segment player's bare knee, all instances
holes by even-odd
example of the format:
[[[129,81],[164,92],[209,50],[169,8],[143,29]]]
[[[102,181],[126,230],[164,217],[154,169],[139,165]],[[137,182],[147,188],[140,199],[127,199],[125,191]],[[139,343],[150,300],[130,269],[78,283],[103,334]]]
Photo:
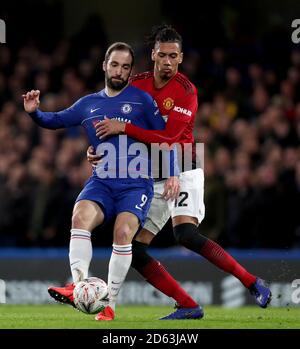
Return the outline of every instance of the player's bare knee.
[[[90,227],[92,222],[95,218],[94,214],[91,213],[86,210],[77,210],[73,213],[72,218],[72,228],[75,229],[85,229],[89,230],[89,226]]]
[[[134,233],[127,224],[123,224],[115,228],[114,233],[114,242],[121,245],[123,244],[127,244],[131,243]]]
[[[84,229],[86,221],[85,216],[85,215],[81,213],[83,212],[77,211],[73,213],[72,218],[72,228],[75,229]]]
[[[103,222],[104,218],[104,215],[100,207],[95,203],[88,201],[82,201],[78,202],[75,206],[73,211],[72,220],[72,229],[84,229],[90,231]]]

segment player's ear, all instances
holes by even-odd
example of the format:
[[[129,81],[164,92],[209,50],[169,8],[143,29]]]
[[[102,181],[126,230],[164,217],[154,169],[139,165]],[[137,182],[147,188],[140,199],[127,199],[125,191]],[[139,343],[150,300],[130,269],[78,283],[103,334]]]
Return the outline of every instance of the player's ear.
[[[183,52],[181,52],[179,58],[179,64],[181,64],[183,60]]]
[[[155,61],[155,51],[156,50],[152,49],[151,56],[152,61]]]
[[[104,73],[106,70],[106,63],[104,60],[102,66]]]

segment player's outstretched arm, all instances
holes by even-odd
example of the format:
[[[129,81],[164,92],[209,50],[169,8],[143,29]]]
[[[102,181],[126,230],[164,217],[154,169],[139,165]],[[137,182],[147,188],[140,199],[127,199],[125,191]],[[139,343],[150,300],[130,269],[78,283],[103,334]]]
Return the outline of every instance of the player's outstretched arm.
[[[38,90],[31,90],[31,91],[24,94],[21,96],[23,97],[24,109],[36,123],[40,126],[44,128],[53,129],[62,128],[63,126],[61,120],[57,117],[56,113],[52,113],[48,112],[46,113],[39,110],[38,108],[40,104],[40,91]]]
[[[40,102],[39,98],[40,94],[40,91],[38,90],[31,90],[32,91],[28,92],[27,93],[22,95],[24,104],[24,108],[27,113],[31,113],[36,111],[38,109]]]
[[[96,136],[101,139],[113,135],[126,133],[133,138],[146,143],[167,143],[170,145],[174,143],[179,141],[182,133],[186,127],[186,123],[181,121],[177,122],[174,122],[174,119],[168,123],[166,129],[162,130],[150,129],[152,130],[146,130],[143,128],[133,125],[132,124],[129,130],[125,123],[114,119],[107,119],[100,121],[95,125],[96,131]]]
[[[113,119],[106,119],[100,122],[95,125],[96,129],[96,137],[102,138],[117,134],[122,134],[126,133],[127,135],[140,141],[146,143],[166,143],[170,145],[175,143],[179,141],[183,132],[189,124],[189,118],[183,117],[177,113],[171,112],[168,119],[164,129],[145,129],[132,124],[121,122],[117,120]]]
[[[166,143],[170,145],[174,144],[179,142],[181,138],[183,133],[190,124],[192,118],[196,113],[198,107],[197,96],[196,92],[191,94],[184,95],[176,100],[174,108],[169,112],[168,119],[164,129],[157,130],[153,129],[148,129],[146,130],[131,123],[126,123],[124,132],[130,137],[134,138],[142,142],[147,143]]]
[[[52,129],[66,128],[67,127],[80,125],[81,119],[81,114],[79,111],[80,107],[80,103],[76,102],[73,106],[64,110],[57,112],[44,112],[38,109],[40,102],[39,98],[40,96],[40,90],[32,90],[22,95],[25,110],[36,123],[43,128]]]

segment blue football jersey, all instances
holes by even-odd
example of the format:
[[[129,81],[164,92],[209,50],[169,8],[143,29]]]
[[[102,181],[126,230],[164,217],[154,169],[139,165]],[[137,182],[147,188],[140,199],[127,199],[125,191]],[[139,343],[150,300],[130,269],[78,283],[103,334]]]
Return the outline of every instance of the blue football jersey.
[[[142,145],[136,140],[125,135],[121,136],[117,135],[101,139],[96,136],[95,125],[106,117],[113,118],[123,122],[131,123],[142,128],[151,130],[161,130],[165,128],[165,123],[160,114],[157,104],[149,94],[139,89],[129,85],[122,91],[117,96],[111,97],[107,95],[104,89],[99,92],[84,96],[67,109],[57,112],[43,112],[39,110],[29,114],[36,123],[45,128],[53,129],[66,128],[74,126],[82,126],[85,130],[90,144],[97,150],[97,154],[104,155],[102,162],[96,170],[98,176],[104,173],[110,177],[112,176],[124,178],[128,176],[129,167],[134,174],[134,166],[136,166],[136,172],[141,174],[140,168],[143,161],[147,170],[143,175],[151,175],[151,170],[150,155],[149,151],[139,155],[140,163],[130,162],[136,158],[137,154],[133,152],[134,148],[133,144],[139,143],[139,149]],[[108,168],[112,165],[110,155],[118,159],[115,168]],[[145,150],[147,145],[143,145]]]

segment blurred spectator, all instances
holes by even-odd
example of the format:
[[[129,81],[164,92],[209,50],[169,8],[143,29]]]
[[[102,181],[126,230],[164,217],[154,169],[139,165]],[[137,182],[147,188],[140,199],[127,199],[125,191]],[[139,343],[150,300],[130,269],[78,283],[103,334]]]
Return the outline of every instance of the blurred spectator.
[[[221,180],[216,176],[216,172],[215,167],[213,160],[206,157],[205,162],[205,187],[204,191],[205,211],[205,219],[198,228],[201,233],[202,234],[209,238],[217,241],[220,237],[223,231],[225,223],[226,215],[225,217],[226,194],[225,186]]]
[[[30,168],[34,181],[34,185],[31,192],[32,196],[31,198],[32,204],[31,217],[28,226],[28,230],[26,235],[26,239],[30,244],[37,245],[48,246],[55,245],[55,241],[58,235],[59,213],[61,209],[63,193],[64,192],[63,185],[64,183],[56,176],[55,169],[51,164],[43,163],[43,159],[41,160],[36,159],[31,161]]]
[[[288,203],[284,194],[285,194],[277,184],[278,182],[278,173],[272,165],[268,164],[263,164],[256,170],[256,189],[253,201],[253,242],[255,243],[255,247],[290,248],[294,239],[293,233],[290,228],[289,214],[287,208]]]
[[[254,242],[253,237],[253,222],[255,218],[253,215],[253,190],[251,186],[251,174],[250,169],[247,167],[237,168],[226,173],[227,199],[227,204],[225,216],[226,218],[226,224],[223,237],[222,237],[224,245],[239,247],[239,248],[252,247]]]

